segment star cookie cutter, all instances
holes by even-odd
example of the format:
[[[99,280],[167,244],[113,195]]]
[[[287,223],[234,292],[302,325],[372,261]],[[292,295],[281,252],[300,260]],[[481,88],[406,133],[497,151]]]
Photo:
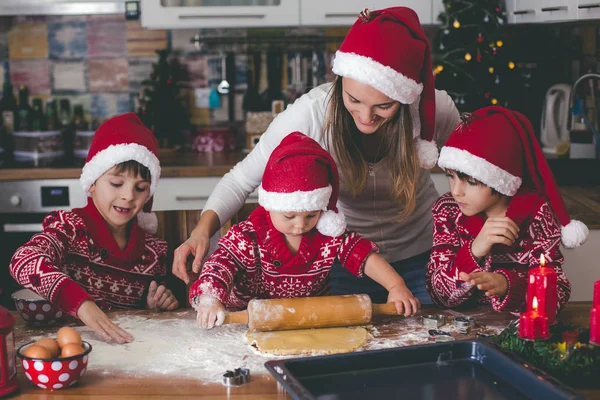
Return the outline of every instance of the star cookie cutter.
[[[425,328],[436,329],[446,324],[446,318],[444,315],[440,314],[426,314],[421,317],[421,323]]]
[[[234,371],[228,370],[223,374],[223,384],[226,386],[238,386],[249,382],[250,378],[250,370],[247,368],[236,368]]]

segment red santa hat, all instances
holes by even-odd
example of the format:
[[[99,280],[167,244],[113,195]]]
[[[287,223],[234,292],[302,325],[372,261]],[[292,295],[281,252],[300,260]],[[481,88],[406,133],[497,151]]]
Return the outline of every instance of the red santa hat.
[[[343,234],[346,228],[345,218],[343,214],[337,210],[337,201],[339,193],[339,178],[336,165],[331,155],[314,140],[299,132],[293,132],[284,138],[271,154],[266,167],[259,190],[259,204],[269,211],[286,212],[296,212],[323,211],[316,226],[317,230],[324,235],[334,237]]]
[[[585,242],[589,233],[588,228],[581,221],[571,220],[547,161],[534,135],[532,126],[528,119],[520,113],[496,106],[490,106],[462,116],[463,121],[453,132],[441,150],[438,165],[442,168],[452,169],[463,173],[507,196],[515,195],[524,182],[534,187],[540,193],[544,194],[548,200],[558,221],[562,226],[561,233],[563,245],[569,248],[574,248]]]
[[[151,177],[150,188],[150,197],[144,206],[143,211],[138,214],[138,224],[145,230],[151,233],[156,233],[158,224],[156,216],[151,212],[153,199],[160,175],[161,170],[159,161],[157,140],[150,130],[145,126],[135,113],[127,113],[110,119],[99,127],[94,136],[80,178],[80,183],[85,193],[90,196],[89,190],[96,180],[107,171],[120,163],[133,160],[149,169]]]
[[[413,137],[417,139],[416,145],[421,167],[429,169],[436,165],[438,154],[437,146],[433,141],[435,124],[435,91],[430,44],[421,26],[417,15],[412,9],[404,7],[393,7],[374,11],[364,10],[346,36],[334,59],[332,70],[337,75],[350,78],[371,86],[394,100],[410,105],[413,129]]]

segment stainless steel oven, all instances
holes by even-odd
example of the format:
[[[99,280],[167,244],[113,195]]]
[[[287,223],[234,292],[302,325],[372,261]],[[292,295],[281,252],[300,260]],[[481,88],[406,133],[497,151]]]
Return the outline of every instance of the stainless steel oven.
[[[60,209],[68,210],[75,207],[82,207],[85,203],[85,197],[77,179],[55,179],[51,180],[0,181],[0,304],[10,309],[15,309],[10,295],[20,287],[9,274],[9,263],[16,249],[25,243],[36,233],[41,231],[43,219],[49,212]]]

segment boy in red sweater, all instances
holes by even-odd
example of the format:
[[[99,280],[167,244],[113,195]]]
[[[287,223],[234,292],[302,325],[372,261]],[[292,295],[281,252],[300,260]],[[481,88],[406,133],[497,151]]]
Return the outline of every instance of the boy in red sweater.
[[[570,284],[561,267],[564,260],[559,247],[561,240],[566,247],[578,247],[588,236],[588,228],[580,221],[570,220],[557,186],[528,120],[521,113],[494,106],[463,116],[463,121],[453,132],[440,153],[438,165],[446,171],[451,191],[440,198],[433,206],[434,231],[433,246],[426,276],[427,288],[434,302],[443,307],[453,307],[469,302],[491,304],[496,311],[520,312],[524,309],[528,269],[538,267],[542,253],[547,261],[546,266],[554,269],[558,279],[558,308],[565,305],[570,295]]]
[[[101,309],[155,308],[169,310],[177,308],[178,303],[172,293],[163,285],[156,284],[166,276],[166,242],[156,237],[156,216],[151,213],[152,198],[160,176],[160,166],[156,139],[133,112],[109,119],[95,133],[80,179],[81,185],[89,197],[86,207],[65,211],[54,211],[43,220],[43,232],[33,236],[30,241],[18,249],[11,260],[10,272],[18,283],[34,291],[55,305],[62,311],[76,317],[108,341],[112,340],[121,343],[133,341],[132,336],[111,321]]]
[[[245,308],[251,299],[291,298],[324,295],[328,293],[328,276],[334,261],[339,260],[341,264],[357,277],[368,276],[389,290],[388,302],[395,302],[398,314],[413,315],[420,307],[419,300],[413,296],[402,278],[378,253],[377,245],[353,232],[346,231],[345,218],[336,208],[339,189],[339,180],[336,165],[330,154],[315,141],[301,133],[295,132],[284,138],[269,158],[259,190],[259,206],[246,220],[232,227],[219,243],[219,247],[205,263],[198,279],[191,287],[189,297],[191,303],[197,311],[197,321],[200,328],[211,328],[223,322],[225,308],[232,309]]]

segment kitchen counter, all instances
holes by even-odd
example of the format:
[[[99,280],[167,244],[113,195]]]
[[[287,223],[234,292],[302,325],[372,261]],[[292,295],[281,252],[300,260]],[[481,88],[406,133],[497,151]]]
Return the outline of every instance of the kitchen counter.
[[[21,392],[10,399],[36,399],[55,400],[67,398],[106,399],[126,398],[130,400],[154,398],[186,398],[273,399],[292,399],[267,371],[262,367],[251,368],[251,381],[244,386],[227,388],[213,379],[192,378],[186,373],[193,369],[191,362],[202,362],[191,355],[181,362],[183,366],[175,372],[149,375],[139,369],[145,368],[151,371],[152,361],[135,371],[125,371],[119,368],[116,362],[108,367],[102,364],[102,359],[109,359],[111,355],[99,352],[127,352],[133,344],[120,346],[103,344],[95,346],[91,354],[86,374],[77,385],[67,389],[52,391],[43,390],[34,386],[27,380],[19,363],[18,376]],[[195,314],[192,309],[158,313],[146,310],[110,312],[112,319],[137,316],[142,322],[138,325],[143,329],[145,324],[161,323],[166,326],[189,321],[190,327],[194,325]],[[387,317],[380,320],[373,321],[372,342],[380,343],[388,338],[395,341],[397,337],[418,335],[406,335],[409,323],[401,318],[395,317]],[[461,310],[464,314],[476,316],[477,326],[505,326],[515,317],[510,314],[493,312],[489,307],[479,307],[469,310]],[[15,339],[18,346],[40,336],[53,336],[59,327],[41,328],[32,328],[24,325],[23,320],[15,313],[18,322],[15,328]],[[562,320],[585,326],[589,323],[590,302],[578,302],[569,304],[561,316]],[[214,352],[227,351],[227,345],[221,338],[232,325],[228,325],[209,331],[194,331],[199,342],[205,336],[210,336]],[[177,346],[177,341],[185,332],[178,331],[168,338],[164,338],[160,349],[153,348],[153,351],[169,352],[169,346]],[[263,362],[270,359],[250,352],[248,357],[239,354],[239,362],[262,366]],[[600,389],[587,389],[580,392],[591,399],[600,399]],[[477,328],[469,336],[452,333],[457,339],[472,338],[476,332],[484,328]],[[238,342],[244,339],[240,336],[231,336],[238,346],[248,346]],[[443,312],[438,309],[428,306],[422,312]],[[192,341],[184,345],[191,350],[199,345]],[[454,311],[444,309],[443,314],[456,315]],[[124,354],[123,357],[137,358],[138,354]],[[237,331],[245,332],[245,327],[237,324]],[[83,333],[83,340],[90,340],[90,334]],[[257,357],[259,365],[251,359]],[[416,327],[426,333],[426,328]],[[220,370],[215,372],[215,376],[219,376]],[[217,363],[223,369],[229,368]],[[237,347],[228,352],[235,352]]]

